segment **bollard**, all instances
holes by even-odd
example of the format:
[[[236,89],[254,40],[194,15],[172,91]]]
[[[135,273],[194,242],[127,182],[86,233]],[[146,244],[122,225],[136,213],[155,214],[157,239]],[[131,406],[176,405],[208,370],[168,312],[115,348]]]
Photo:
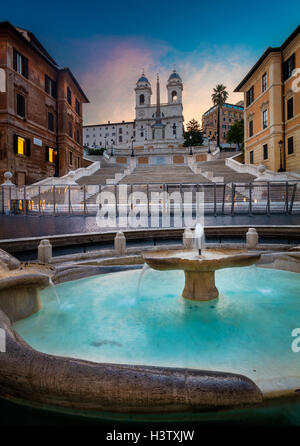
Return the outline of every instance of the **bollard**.
[[[116,235],[115,239],[114,240],[114,247],[116,252],[120,255],[124,255],[126,252],[126,239],[123,232],[121,231],[119,231]]]
[[[194,238],[193,231],[190,229],[186,228],[183,233],[183,245],[184,249],[193,249]]]
[[[38,260],[40,263],[49,264],[52,258],[52,246],[48,239],[42,239],[38,247]]]
[[[248,249],[254,249],[257,247],[258,241],[258,234],[255,228],[249,228],[247,233],[246,234],[246,244]]]

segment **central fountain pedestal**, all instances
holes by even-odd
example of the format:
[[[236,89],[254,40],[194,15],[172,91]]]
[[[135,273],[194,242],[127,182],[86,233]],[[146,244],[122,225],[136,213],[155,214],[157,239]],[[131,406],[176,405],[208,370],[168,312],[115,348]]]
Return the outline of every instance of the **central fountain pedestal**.
[[[185,286],[182,295],[185,299],[206,301],[211,300],[217,298],[219,294],[218,290],[215,285],[215,271],[205,271],[201,272],[185,271]]]
[[[215,271],[219,269],[234,267],[240,267],[252,265],[259,260],[261,254],[249,253],[245,250],[206,249],[202,251],[200,256],[197,250],[160,251],[156,251],[149,253],[143,253],[143,257],[148,265],[152,268],[158,270],[184,270],[185,276],[185,286],[181,296],[187,299],[201,301],[208,301],[217,298],[219,294],[218,290],[215,285]]]

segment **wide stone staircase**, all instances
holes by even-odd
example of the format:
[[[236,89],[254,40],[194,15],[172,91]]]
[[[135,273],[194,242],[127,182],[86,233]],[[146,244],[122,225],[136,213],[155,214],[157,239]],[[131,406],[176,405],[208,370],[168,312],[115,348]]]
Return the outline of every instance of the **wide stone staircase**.
[[[213,177],[221,178],[224,183],[240,182],[245,183],[253,182],[256,177],[250,174],[237,172],[229,167],[225,163],[225,158],[218,159],[211,161],[203,162],[197,166],[202,173],[207,172],[213,173]]]
[[[121,174],[124,172],[125,168],[124,166],[118,165],[114,165],[107,163],[102,157],[101,162],[101,168],[92,175],[83,177],[76,182],[80,185],[102,185],[106,184],[106,180],[112,180],[115,178],[115,174]]]
[[[195,173],[187,166],[165,165],[149,165],[145,166],[139,166],[135,168],[133,172],[129,175],[124,177],[120,182],[120,184],[141,184],[158,183],[162,184],[173,183],[198,183],[209,182],[209,180],[201,175],[202,174]]]

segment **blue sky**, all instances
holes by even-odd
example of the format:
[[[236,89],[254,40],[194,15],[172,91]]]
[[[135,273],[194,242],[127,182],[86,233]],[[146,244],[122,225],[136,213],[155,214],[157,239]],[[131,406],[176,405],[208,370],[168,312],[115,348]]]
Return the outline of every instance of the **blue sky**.
[[[238,101],[241,97],[233,92],[233,88],[267,47],[280,45],[300,23],[300,1],[291,0],[285,3],[277,0],[254,1],[216,0],[212,2],[167,0],[92,1],[78,2],[52,0],[48,5],[44,2],[14,0],[1,5],[0,21],[8,20],[15,25],[32,30],[53,57],[61,65],[70,67],[82,85],[91,102],[85,107],[86,123],[110,120],[133,119],[134,95],[133,90],[136,78],[143,68],[153,84],[156,71],[160,72],[163,85],[174,64],[184,80],[184,107],[186,120],[194,117],[198,120],[210,103],[211,88],[218,82],[224,82],[228,89],[232,103]]]

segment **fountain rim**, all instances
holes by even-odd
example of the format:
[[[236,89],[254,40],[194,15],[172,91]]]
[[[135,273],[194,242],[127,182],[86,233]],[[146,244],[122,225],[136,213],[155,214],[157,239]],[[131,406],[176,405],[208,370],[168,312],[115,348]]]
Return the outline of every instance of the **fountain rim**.
[[[188,249],[176,250],[176,254],[174,254],[174,250],[159,250],[148,252],[142,252],[142,257],[149,266],[155,269],[162,270],[166,270],[173,269],[189,271],[214,271],[219,269],[242,266],[249,266],[257,262],[261,258],[261,253],[252,253],[245,249],[206,248],[201,251],[204,252],[212,252],[224,254],[224,258],[206,259],[196,255],[199,258],[191,259],[180,256],[180,253],[195,253],[196,249],[186,250]],[[225,251],[230,252],[230,254],[226,256]],[[242,263],[242,265],[238,265],[238,263]]]

